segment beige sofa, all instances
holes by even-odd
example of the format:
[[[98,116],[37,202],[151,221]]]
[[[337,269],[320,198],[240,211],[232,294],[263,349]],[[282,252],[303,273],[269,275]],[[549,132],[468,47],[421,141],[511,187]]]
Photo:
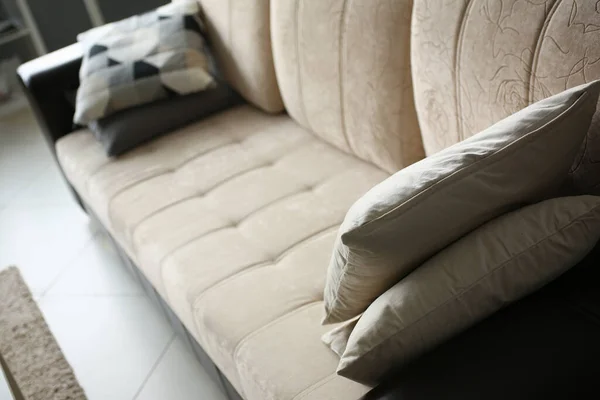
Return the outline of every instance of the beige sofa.
[[[399,169],[471,135],[536,100],[600,76],[600,49],[595,2],[423,0],[406,0],[242,0],[201,0],[209,24],[210,38],[227,79],[248,103],[181,129],[115,159],[108,159],[90,132],[84,129],[65,135],[56,142],[56,155],[71,186],[126,252],[244,399],[357,399],[371,389],[335,375],[338,358],[319,339],[333,326],[321,326],[324,279],[336,233],[350,205],[371,187]]]

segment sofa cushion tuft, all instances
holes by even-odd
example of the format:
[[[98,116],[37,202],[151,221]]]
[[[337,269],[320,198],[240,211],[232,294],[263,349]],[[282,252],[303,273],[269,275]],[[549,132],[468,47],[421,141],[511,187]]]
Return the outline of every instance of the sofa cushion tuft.
[[[340,151],[310,134],[286,116],[269,116],[248,106],[240,106],[204,120],[137,148],[117,159],[108,159],[89,131],[84,130],[66,136],[57,143],[57,154],[67,176],[85,201],[137,264],[237,390],[249,399],[269,399],[268,393],[282,393],[281,399],[290,399],[334,373],[338,361],[318,339],[322,332],[319,322],[325,275],[335,234],[349,206],[373,185],[388,176],[385,172]],[[265,335],[274,335],[270,329],[281,329],[307,350],[279,354],[272,362],[287,363],[287,371],[256,368],[249,375],[246,365],[263,363],[265,354],[256,347]],[[368,389],[342,378],[335,378],[335,386],[357,398]],[[286,321],[306,306],[311,313],[293,323],[311,334],[290,331]],[[279,380],[279,375],[286,374],[305,374],[301,380]],[[306,363],[318,363],[321,368],[304,372]],[[255,386],[255,378],[273,386]]]

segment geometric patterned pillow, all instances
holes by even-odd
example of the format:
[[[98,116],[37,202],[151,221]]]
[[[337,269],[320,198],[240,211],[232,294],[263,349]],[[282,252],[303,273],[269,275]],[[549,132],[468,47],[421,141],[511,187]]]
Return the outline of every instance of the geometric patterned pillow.
[[[80,34],[77,39],[83,46],[84,55],[80,72],[80,85],[77,94],[74,122],[82,125],[109,115],[120,110],[175,95],[183,95],[203,90],[216,85],[214,77],[216,73],[213,61],[204,38],[205,30],[200,15],[200,8],[196,1],[169,3],[153,11],[99,27]]]

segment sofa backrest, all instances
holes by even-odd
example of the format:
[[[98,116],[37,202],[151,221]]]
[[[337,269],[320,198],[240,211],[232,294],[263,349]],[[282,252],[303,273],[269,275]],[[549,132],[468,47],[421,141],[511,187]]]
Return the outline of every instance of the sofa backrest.
[[[283,111],[283,105],[277,84],[274,70],[269,25],[269,0],[198,0],[201,5],[206,18],[207,27],[211,43],[225,79],[248,101],[265,111],[273,113]]]
[[[585,0],[497,0],[493,1],[475,0],[415,0],[412,33],[412,61],[415,96],[421,129],[427,154],[431,154],[468,137],[536,101],[585,82],[600,78],[600,6],[597,1]]]
[[[424,156],[414,105],[411,81],[409,41],[412,0],[271,0],[271,29],[275,67],[279,85],[286,109],[293,119],[338,148],[371,162],[392,173],[418,160]]]

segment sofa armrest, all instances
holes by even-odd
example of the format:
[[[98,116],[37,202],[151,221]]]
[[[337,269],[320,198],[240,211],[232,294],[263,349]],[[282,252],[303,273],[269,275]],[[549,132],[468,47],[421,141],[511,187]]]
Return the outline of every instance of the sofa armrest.
[[[39,125],[54,155],[54,144],[58,139],[74,130],[73,118],[74,108],[68,99],[68,94],[74,92],[79,85],[79,71],[82,59],[82,49],[77,43],[22,64],[17,71],[18,77]]]
[[[79,71],[82,60],[82,51],[80,45],[77,43],[22,64],[17,70],[19,81],[35,116],[38,124],[54,158],[58,164],[55,145],[57,140],[76,129],[73,123],[74,106],[69,100],[69,95],[74,94],[79,84]],[[70,184],[63,173],[63,176],[77,203],[85,210],[78,194]]]

